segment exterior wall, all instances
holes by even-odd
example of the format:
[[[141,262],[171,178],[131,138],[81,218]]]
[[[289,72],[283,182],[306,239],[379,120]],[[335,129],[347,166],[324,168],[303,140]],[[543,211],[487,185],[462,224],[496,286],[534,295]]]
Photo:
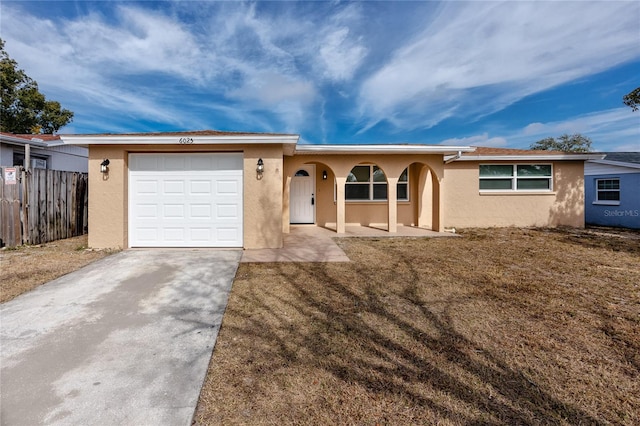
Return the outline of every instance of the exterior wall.
[[[533,162],[492,162],[460,161],[446,165],[442,189],[445,227],[459,227],[556,226],[562,225],[576,227],[584,227],[584,218],[583,161],[573,161],[553,162],[553,191],[532,193],[521,192],[481,193],[479,189],[479,164],[515,164],[513,163],[529,164]],[[534,163],[546,163],[540,161]]]
[[[0,167],[14,167],[13,160],[13,146],[2,143],[0,146]]]
[[[283,199],[282,195],[283,179],[283,152],[282,145],[276,146],[252,146],[244,148],[244,247],[248,249],[255,248],[279,248],[283,246],[282,223],[282,205]],[[256,170],[258,158],[264,159],[264,172],[262,178],[258,179]]]
[[[405,168],[409,166],[409,201],[397,201],[397,223],[401,225],[419,226],[431,229],[433,225],[432,220],[434,216],[438,217],[438,208],[434,207],[433,194],[438,192],[432,189],[432,178],[425,189],[426,174],[423,169],[432,170],[438,175],[442,177],[443,163],[442,155],[365,155],[349,154],[337,155],[325,154],[323,155],[297,155],[293,157],[286,157],[284,162],[285,173],[283,212],[284,232],[289,232],[289,188],[292,177],[302,164],[316,164],[316,225],[335,227],[338,220],[335,184],[337,177],[345,178],[354,166],[361,164],[375,164],[382,168],[388,178],[397,179]],[[345,201],[345,224],[355,224],[367,226],[387,226],[389,218],[389,203],[385,201],[366,202]],[[327,171],[327,180],[322,179],[322,171]],[[434,174],[429,172],[430,177]]]
[[[57,147],[52,147],[46,150],[42,150],[42,155],[49,155],[49,160],[47,166],[48,169],[57,170],[81,172],[86,173],[88,170],[88,163],[87,159],[88,155],[88,149],[86,148],[73,146],[59,146]],[[32,149],[32,154],[39,154],[41,151]]]
[[[47,169],[56,170],[87,173],[88,169],[88,151],[86,148],[73,146],[58,146],[46,148],[38,147],[31,145],[30,150],[32,157],[47,158]],[[14,152],[24,153],[24,146],[8,144],[4,143],[0,145],[0,166],[5,167],[13,167],[13,156]]]
[[[640,229],[640,170],[636,169],[636,173],[628,173],[629,168],[623,173],[593,175],[585,176],[585,218],[587,224]],[[612,205],[598,204],[596,201],[596,179],[609,179],[612,178],[620,178],[620,201],[619,205]]]
[[[243,152],[244,160],[243,193],[244,239],[244,248],[273,248],[282,247],[282,224],[283,148],[279,143],[273,145],[249,145],[241,146],[219,145],[182,145],[178,146],[164,145],[91,145],[89,151],[89,246],[95,248],[125,248],[129,246],[128,237],[128,153],[136,153],[235,152]],[[100,163],[106,158],[110,159],[109,170],[107,174],[100,173]],[[263,158],[265,170],[260,179],[256,171],[258,158]]]
[[[94,248],[128,248],[128,222],[127,218],[128,212],[127,194],[128,166],[128,152],[119,146],[92,146],[89,150],[89,165],[88,198],[89,202],[88,211],[88,246]],[[105,174],[100,173],[100,163],[106,158],[110,159],[109,172]]]

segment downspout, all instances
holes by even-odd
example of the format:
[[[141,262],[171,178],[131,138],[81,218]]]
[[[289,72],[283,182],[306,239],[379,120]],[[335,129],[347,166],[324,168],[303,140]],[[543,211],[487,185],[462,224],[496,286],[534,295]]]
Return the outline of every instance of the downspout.
[[[462,154],[462,151],[459,150],[454,156],[444,161],[444,164],[449,164],[449,163],[457,160],[461,158]]]
[[[458,152],[453,156],[444,161],[444,164],[448,164],[461,158],[462,154],[462,151],[458,150]],[[456,233],[456,229],[454,228],[444,228],[443,230],[446,232]]]
[[[31,161],[30,150],[30,146],[27,142],[24,147],[25,149],[25,153],[24,162],[23,166],[26,172],[29,172],[30,168]]]

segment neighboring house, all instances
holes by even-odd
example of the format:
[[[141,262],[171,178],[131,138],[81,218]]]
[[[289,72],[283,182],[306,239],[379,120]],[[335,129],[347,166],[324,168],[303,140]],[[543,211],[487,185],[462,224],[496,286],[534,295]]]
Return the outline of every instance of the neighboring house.
[[[83,147],[64,145],[58,135],[42,134],[36,135],[16,134],[0,132],[0,167],[24,166],[26,146],[29,145],[31,168],[36,168],[87,173],[88,169],[88,149]]]
[[[587,224],[640,229],[640,152],[613,152],[604,154],[604,159],[589,160],[585,164],[585,220]]]
[[[290,231],[290,224],[314,224],[343,233],[348,225],[378,226],[394,234],[399,226],[414,226],[440,231],[453,227],[528,226],[584,226],[584,190],[583,173],[585,160],[602,158],[602,155],[434,145],[298,145],[299,135],[201,131],[191,132],[111,135],[60,135],[65,144],[89,147],[89,246],[94,247],[221,247],[282,248],[284,235]]]

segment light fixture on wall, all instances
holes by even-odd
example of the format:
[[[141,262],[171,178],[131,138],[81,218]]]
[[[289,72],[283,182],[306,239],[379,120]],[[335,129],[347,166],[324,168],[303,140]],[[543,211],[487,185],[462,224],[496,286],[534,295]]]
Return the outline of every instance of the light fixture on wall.
[[[263,174],[264,170],[264,163],[262,159],[263,158],[259,158],[257,164],[257,166],[256,171],[259,178],[261,178]]]
[[[108,171],[108,167],[110,163],[109,159],[105,159],[101,162],[100,167],[100,172],[103,173],[107,173]]]
[[[327,172],[326,170],[323,170],[322,175],[322,180],[327,180],[328,177]]]

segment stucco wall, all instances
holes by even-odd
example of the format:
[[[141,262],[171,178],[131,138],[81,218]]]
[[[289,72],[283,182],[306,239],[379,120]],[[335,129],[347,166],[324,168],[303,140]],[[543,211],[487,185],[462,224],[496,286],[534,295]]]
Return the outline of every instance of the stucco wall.
[[[89,149],[88,216],[88,243],[91,248],[128,248],[127,235],[128,220],[127,187],[128,162],[127,153],[121,146],[94,146]],[[109,173],[105,174],[100,173],[100,164],[105,158],[110,160]]]
[[[283,153],[282,146],[251,146],[244,149],[244,248],[278,248],[283,246],[282,225],[282,198],[283,176]],[[262,178],[258,179],[256,168],[258,158],[263,158],[264,166],[264,172]]]
[[[442,190],[445,227],[494,227],[517,226],[556,226],[563,225],[577,227],[584,227],[584,218],[583,161],[567,161],[563,162],[553,162],[553,192],[538,192],[534,194],[524,192],[480,193],[479,185],[479,162],[454,162],[447,165],[445,170]],[[513,164],[518,162],[501,162],[505,164]],[[493,161],[486,164],[499,164]],[[532,162],[519,162],[526,165]]]
[[[640,229],[640,172],[632,174],[626,173],[614,174],[592,175],[585,177],[585,187],[586,201],[585,208],[586,224],[621,227]],[[620,200],[619,205],[605,205],[596,203],[596,179],[609,179],[616,178],[620,179]]]
[[[187,146],[155,145],[92,145],[89,150],[89,246],[96,248],[125,248],[129,247],[128,238],[128,153],[189,152],[243,152],[244,159],[243,194],[244,213],[243,236],[244,248],[267,248],[282,247],[282,205],[283,147],[279,144],[271,145],[247,145],[242,147],[227,145],[191,145]],[[106,157],[110,160],[109,174],[100,174],[100,164]],[[262,177],[258,179],[256,168],[258,158],[263,158],[265,169]]]

